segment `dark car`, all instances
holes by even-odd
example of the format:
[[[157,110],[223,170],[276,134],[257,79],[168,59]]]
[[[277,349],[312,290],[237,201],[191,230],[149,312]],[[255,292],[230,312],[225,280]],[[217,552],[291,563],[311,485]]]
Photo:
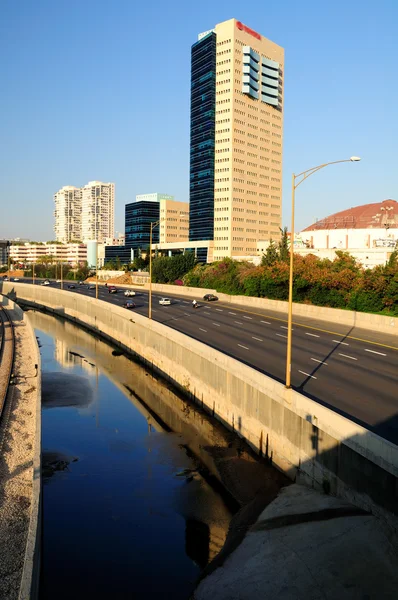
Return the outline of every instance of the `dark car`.
[[[117,288],[113,285],[108,285],[108,293],[117,293]]]
[[[217,301],[218,299],[218,297],[213,294],[206,294],[205,296],[204,294],[203,300],[208,301]]]
[[[80,285],[84,285],[84,281],[79,281],[78,284]]]
[[[131,301],[128,301],[123,304],[124,309],[125,308],[128,309],[132,309],[136,308],[136,304],[135,303]]]
[[[94,290],[96,288],[95,284],[90,284],[86,287],[90,290]]]
[[[66,287],[68,287],[68,289],[74,289],[76,288],[75,284],[70,284]]]

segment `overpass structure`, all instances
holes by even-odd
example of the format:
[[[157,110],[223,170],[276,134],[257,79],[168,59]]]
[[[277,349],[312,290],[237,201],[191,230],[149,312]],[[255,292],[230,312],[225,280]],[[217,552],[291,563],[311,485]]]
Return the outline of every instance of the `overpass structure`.
[[[3,292],[16,294],[20,304],[38,307],[71,320],[107,339],[138,358],[149,368],[171,381],[228,427],[238,432],[256,451],[265,456],[293,479],[334,493],[361,507],[394,520],[397,513],[398,446],[293,389],[286,389],[283,384],[246,364],[176,330],[116,305],[103,302],[87,296],[44,287],[9,283],[3,284]],[[173,322],[176,318],[169,312],[168,321]]]

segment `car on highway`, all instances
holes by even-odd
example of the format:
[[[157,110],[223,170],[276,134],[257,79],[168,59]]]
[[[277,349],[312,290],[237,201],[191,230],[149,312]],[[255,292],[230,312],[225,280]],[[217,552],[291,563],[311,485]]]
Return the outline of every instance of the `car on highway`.
[[[74,289],[76,288],[75,284],[70,284],[66,287],[68,287],[68,289]]]
[[[17,281],[15,282],[19,281],[19,279],[17,276],[15,279],[14,277],[14,282]]]
[[[160,299],[159,302],[160,305],[171,305],[171,299],[169,298],[164,297]]]
[[[117,288],[113,285],[108,285],[108,293],[117,293]]]
[[[61,279],[57,279],[56,282],[57,283],[61,283]]]
[[[89,290],[94,290],[96,288],[95,284],[90,284],[87,286]]]
[[[128,297],[135,296],[136,294],[137,293],[133,290],[126,290],[124,293],[124,295]]]
[[[126,301],[123,305],[124,308],[129,309],[134,309],[136,308],[136,304],[132,301]]]
[[[203,300],[208,301],[217,301],[218,299],[218,297],[213,294],[206,294],[203,296]]]
[[[4,276],[3,279],[3,281],[8,281],[9,280],[8,276]]]
[[[84,285],[84,281],[79,281],[78,284],[80,285]]]
[[[42,282],[41,283],[40,285],[50,285],[50,281],[47,279]]]

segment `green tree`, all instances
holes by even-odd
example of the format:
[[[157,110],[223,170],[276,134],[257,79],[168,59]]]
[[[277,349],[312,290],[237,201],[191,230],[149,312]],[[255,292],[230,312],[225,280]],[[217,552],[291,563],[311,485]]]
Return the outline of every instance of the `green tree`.
[[[287,227],[284,227],[283,230],[280,228],[281,235],[281,239],[279,241],[278,246],[278,250],[279,260],[283,261],[284,262],[289,262],[290,256],[289,239],[287,229]]]
[[[261,262],[261,266],[271,266],[276,262],[277,262],[279,257],[277,248],[273,240],[271,239],[268,247],[266,250],[265,254],[263,254]]]

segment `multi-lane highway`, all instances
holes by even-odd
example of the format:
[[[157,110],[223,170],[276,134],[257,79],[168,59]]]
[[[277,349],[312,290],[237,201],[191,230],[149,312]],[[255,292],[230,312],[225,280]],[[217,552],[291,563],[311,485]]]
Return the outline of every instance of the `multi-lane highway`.
[[[398,444],[398,336],[374,333],[323,322],[300,318],[293,327],[292,386],[302,393],[328,406]],[[207,303],[198,298],[199,308],[193,310],[192,299],[181,296],[173,298],[170,306],[159,305],[160,294],[152,293],[152,318],[223,352],[282,382],[285,377],[287,331],[286,321],[280,313],[258,309],[247,309],[220,302]],[[127,300],[121,288],[117,294],[110,294],[105,287],[99,286],[99,299],[121,305]],[[137,306],[134,310],[143,315],[148,315],[148,293],[137,290],[137,295],[133,299]],[[95,290],[77,284],[75,289],[68,290],[65,282],[66,291],[95,297]],[[51,287],[59,288],[61,284],[51,283]]]

